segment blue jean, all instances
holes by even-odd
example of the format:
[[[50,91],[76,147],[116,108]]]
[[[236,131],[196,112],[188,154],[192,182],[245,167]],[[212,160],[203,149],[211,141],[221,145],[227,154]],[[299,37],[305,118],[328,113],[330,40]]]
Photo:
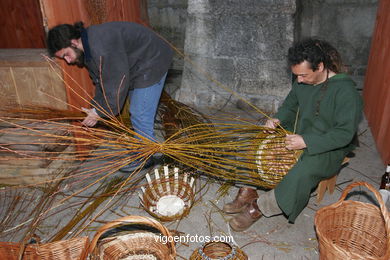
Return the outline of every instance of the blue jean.
[[[158,106],[161,95],[164,85],[167,74],[166,72],[159,82],[155,84],[145,88],[137,88],[129,91],[130,103],[130,107],[129,111],[131,115],[131,122],[135,132],[151,140],[156,141],[154,133],[154,124]]]

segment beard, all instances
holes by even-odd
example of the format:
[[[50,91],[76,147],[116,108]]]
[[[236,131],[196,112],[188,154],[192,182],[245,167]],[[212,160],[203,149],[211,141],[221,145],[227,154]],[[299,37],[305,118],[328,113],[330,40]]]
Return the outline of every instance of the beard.
[[[74,50],[74,51],[76,55],[76,57],[75,61],[70,64],[75,65],[80,68],[81,68],[85,67],[84,58],[84,51],[81,50],[73,46],[70,47]]]

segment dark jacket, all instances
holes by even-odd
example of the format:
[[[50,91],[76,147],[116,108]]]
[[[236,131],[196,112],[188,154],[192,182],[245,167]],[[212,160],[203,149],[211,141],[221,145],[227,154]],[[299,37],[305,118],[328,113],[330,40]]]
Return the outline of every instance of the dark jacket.
[[[119,113],[130,90],[136,88],[143,88],[148,87],[158,82],[168,70],[172,60],[173,52],[169,45],[153,31],[139,24],[128,22],[110,22],[102,24],[90,26],[83,31],[81,36],[83,44],[85,56],[85,63],[88,69],[90,75],[96,87],[95,96],[92,102],[97,107],[97,111],[100,116],[104,116],[100,109],[115,115]]]

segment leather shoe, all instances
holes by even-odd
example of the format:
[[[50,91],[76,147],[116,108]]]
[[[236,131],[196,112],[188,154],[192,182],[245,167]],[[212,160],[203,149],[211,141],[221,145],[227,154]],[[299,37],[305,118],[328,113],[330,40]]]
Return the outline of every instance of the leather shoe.
[[[257,200],[255,199],[248,204],[246,206],[244,210],[229,221],[229,224],[231,228],[235,231],[243,231],[247,229],[254,223],[259,219],[261,218],[262,214],[257,204]]]
[[[245,209],[245,208],[251,201],[255,200],[259,197],[256,190],[252,188],[246,187],[241,187],[238,192],[235,199],[231,202],[226,204],[223,206],[223,210],[225,213],[232,214],[239,213]]]

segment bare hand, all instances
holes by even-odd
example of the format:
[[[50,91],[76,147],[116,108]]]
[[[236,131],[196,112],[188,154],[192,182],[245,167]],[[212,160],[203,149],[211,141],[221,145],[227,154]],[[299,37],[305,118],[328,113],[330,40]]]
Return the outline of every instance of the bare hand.
[[[100,118],[96,112],[96,110],[94,108],[90,109],[85,108],[81,108],[83,112],[85,112],[87,115],[82,122],[82,124],[86,126],[91,127],[95,126],[99,119]]]
[[[285,140],[286,148],[289,150],[297,150],[302,149],[307,147],[304,140],[302,136],[295,134],[291,134],[293,135],[287,135]]]
[[[280,120],[276,118],[271,118],[267,120],[265,124],[265,128],[266,127],[274,129],[280,124]]]

